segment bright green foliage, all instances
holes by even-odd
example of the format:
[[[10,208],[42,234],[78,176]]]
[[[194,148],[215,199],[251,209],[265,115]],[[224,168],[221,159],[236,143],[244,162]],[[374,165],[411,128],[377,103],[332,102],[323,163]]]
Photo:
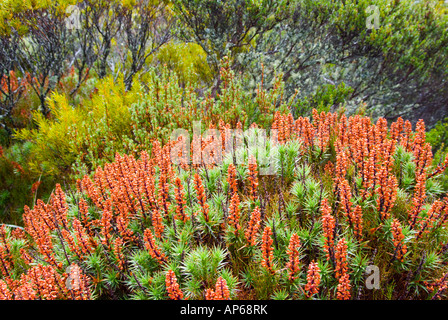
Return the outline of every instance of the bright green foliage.
[[[432,129],[428,131],[427,136],[427,141],[431,144],[434,154],[434,163],[441,163],[445,160],[445,156],[448,146],[448,127],[447,118],[443,121],[438,121]],[[448,176],[445,172],[442,175],[442,184],[446,189],[448,186]]]
[[[54,180],[45,175],[35,173],[30,171],[28,165],[32,152],[33,145],[29,142],[17,143],[5,150],[2,150],[2,154],[0,157],[0,175],[2,178],[0,181],[0,221],[7,223],[22,225],[23,206],[27,205],[31,206],[38,198],[46,199],[51,191]]]
[[[316,92],[310,97],[305,97],[297,102],[293,107],[294,114],[300,115],[309,114],[313,108],[320,112],[323,111],[327,112],[331,110],[334,110],[341,106],[345,101],[349,99],[351,94],[353,93],[354,89],[346,86],[344,82],[343,82],[337,86],[329,84],[326,84],[322,86],[317,88]]]
[[[31,170],[49,175],[56,175],[69,172],[73,163],[77,159],[83,159],[90,166],[100,164],[96,161],[104,161],[112,159],[114,152],[122,146],[122,137],[131,130],[129,107],[132,103],[136,102],[140,95],[138,87],[125,93],[123,81],[114,84],[112,77],[108,78],[98,83],[96,94],[91,95],[91,99],[85,99],[77,109],[68,104],[67,96],[54,93],[48,101],[54,120],[44,118],[40,112],[33,112],[33,118],[37,125],[37,129],[23,129],[15,135],[19,139],[33,141],[32,159],[29,163]]]
[[[427,134],[427,141],[432,144],[430,145],[433,147],[433,151],[437,151],[441,150],[442,152],[445,151],[448,145],[448,118],[447,118],[443,121],[438,121],[434,127]]]
[[[206,60],[207,56],[202,48],[195,43],[169,42],[158,51],[157,58],[161,64],[166,65],[169,69],[174,71],[179,77],[183,84],[199,84],[203,83],[206,84],[210,82],[212,78],[212,74],[209,66]]]

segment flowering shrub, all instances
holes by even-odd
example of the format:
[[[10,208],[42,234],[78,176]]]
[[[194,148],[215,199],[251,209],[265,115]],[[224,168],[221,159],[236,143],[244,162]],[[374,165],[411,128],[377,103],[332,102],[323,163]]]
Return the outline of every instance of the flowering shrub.
[[[140,152],[139,157],[117,153],[113,162],[105,164],[77,181],[77,190],[65,190],[58,184],[47,204],[39,199],[33,208],[25,207],[24,230],[3,226],[0,230],[0,297],[4,299],[261,299],[437,299],[445,297],[448,270],[443,262],[447,257],[447,235],[448,201],[438,181],[448,162],[433,167],[430,145],[426,141],[423,121],[413,131],[410,123],[400,118],[389,126],[383,118],[372,124],[370,118],[357,115],[348,118],[344,115],[314,111],[312,119],[299,117],[296,121],[288,114],[275,113],[270,135],[278,131],[278,140],[262,146],[245,146],[251,137],[247,136],[244,144],[225,150],[221,162],[204,164],[172,163],[175,140],[164,144],[154,140],[151,150]],[[366,287],[366,267],[376,265],[379,271],[379,290]],[[263,174],[259,156],[263,150],[272,155],[274,170],[270,175]],[[202,141],[202,151],[209,152],[206,141]],[[261,129],[254,124],[252,133]]]

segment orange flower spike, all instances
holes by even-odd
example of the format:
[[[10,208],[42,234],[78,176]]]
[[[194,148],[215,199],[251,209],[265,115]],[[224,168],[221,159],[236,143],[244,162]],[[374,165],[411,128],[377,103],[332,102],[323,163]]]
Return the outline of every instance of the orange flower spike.
[[[303,148],[305,148],[309,146],[313,143],[314,133],[314,128],[310,122],[309,123],[309,118],[303,118],[301,115],[295,122],[294,127],[295,125],[295,133],[296,137],[302,141],[304,145]]]
[[[176,208],[176,214],[175,218],[184,222],[188,221],[189,219],[185,212],[185,206],[186,202],[184,198],[183,186],[179,177],[178,176],[175,180],[175,186]]]
[[[67,299],[69,292],[66,288],[64,282],[62,278],[54,267],[49,265],[45,266],[41,264],[38,264],[28,269],[26,274],[22,274],[20,282],[20,286],[27,282],[32,284],[33,289],[36,294],[35,299],[51,300],[62,299]],[[17,290],[15,293],[17,299]]]
[[[330,137],[333,120],[333,114],[329,112],[326,115],[323,111],[321,116],[325,119],[323,123],[319,124],[321,125],[320,131],[319,129],[320,135],[320,144],[321,150],[324,150],[329,144]]]
[[[31,235],[38,248],[39,252],[43,255],[44,260],[53,265],[58,267],[62,264],[56,261],[53,249],[53,245],[51,236],[50,232],[51,232],[50,226],[46,224],[47,220],[44,220],[42,214],[47,209],[40,206],[44,203],[42,201],[38,201],[34,209],[30,210],[28,206],[24,206],[24,212],[23,219],[25,227],[26,232]]]
[[[307,282],[305,286],[305,288],[306,294],[308,298],[312,297],[315,294],[319,292],[319,287],[321,279],[320,272],[320,270],[318,266],[318,263],[313,260],[310,264],[308,269],[307,276]]]
[[[379,187],[374,190],[375,194],[378,194],[377,203],[377,211],[379,212],[380,216],[383,221],[389,218],[390,214],[390,210],[391,210],[396,200],[398,185],[396,177],[392,175],[388,176],[388,170],[384,167],[379,174]]]
[[[238,193],[234,192],[232,197],[231,200],[229,207],[229,215],[228,222],[235,230],[235,236],[240,228],[241,228],[239,224],[240,216],[240,206],[239,208],[240,202]]]
[[[279,134],[280,124],[280,118],[281,116],[279,111],[275,111],[273,117],[273,121],[271,127],[271,132],[276,132],[277,134],[277,140],[280,142],[278,143],[282,143],[282,138],[280,132]]]
[[[129,219],[127,215],[128,212],[126,210],[123,205],[123,210],[120,210],[120,212],[115,221],[116,222],[116,226],[120,235],[125,242],[131,242],[135,240],[134,234],[133,231],[128,228],[129,224]]]
[[[163,219],[158,208],[157,210],[157,208],[153,210],[152,219],[152,223],[154,228],[155,236],[160,239],[163,233],[164,229]]]
[[[124,270],[126,265],[126,262],[125,257],[123,253],[123,249],[124,243],[123,239],[119,237],[118,237],[114,240],[113,245],[113,250],[115,257],[116,258],[118,262],[118,266],[120,270]]]
[[[404,257],[407,251],[407,246],[403,243],[404,239],[404,236],[402,232],[402,228],[399,221],[397,219],[393,219],[392,223],[391,224],[391,230],[393,238],[393,243],[395,248],[394,253],[394,258],[396,258],[400,261],[403,261]]]
[[[347,256],[347,244],[345,238],[343,238],[338,241],[335,254],[336,265],[335,268],[335,275],[336,279],[339,279],[343,274],[347,273],[348,269]]]
[[[278,122],[277,126],[278,130],[278,140],[280,144],[285,144],[286,140],[285,123],[284,116],[279,113],[278,118]]]
[[[351,199],[351,188],[348,182],[345,178],[341,178],[339,184],[339,194],[341,199],[340,202],[341,202],[343,215],[346,217],[348,217],[350,225],[354,224],[353,223],[351,219],[352,212],[351,211],[352,204]]]
[[[256,236],[260,225],[261,219],[261,213],[259,207],[257,206],[253,211],[251,214],[250,220],[246,229],[245,233],[245,237],[249,246],[255,246],[256,244]]]
[[[167,261],[166,260],[166,256],[161,251],[157,245],[153,236],[153,235],[149,229],[145,229],[144,234],[144,242],[145,246],[149,253],[153,258],[158,260],[160,264],[162,264]]]
[[[348,126],[347,117],[343,114],[338,125],[338,136],[342,146],[347,146],[349,142],[348,133]]]
[[[62,229],[61,232],[62,237],[64,240],[68,245],[71,251],[75,253],[80,259],[82,255],[82,250],[79,245],[75,243],[74,238],[70,232],[65,229]]]
[[[419,223],[419,232],[416,237],[417,241],[424,233],[429,233],[432,228],[437,220],[441,217],[441,212],[445,209],[445,205],[442,201],[436,200],[431,206],[426,215]]]
[[[67,216],[68,206],[66,202],[66,198],[65,194],[62,190],[60,184],[56,184],[55,191],[52,195],[51,198],[51,203],[54,209],[55,209],[55,213],[54,218],[56,219],[55,223],[58,225],[62,225],[66,230],[67,228]]]
[[[81,268],[76,264],[72,263],[70,267],[70,272],[68,280],[70,284],[70,288],[69,288],[72,293],[75,300],[90,300],[91,296],[89,288],[89,281],[87,276],[83,274]]]
[[[162,154],[161,143],[157,140],[153,140],[152,152],[151,153],[152,158],[154,158],[156,162],[156,164],[160,166],[162,161]]]
[[[273,245],[272,232],[270,226],[266,226],[263,233],[262,238],[261,250],[262,252],[262,261],[261,263],[263,267],[264,267],[273,274],[274,273],[273,266],[273,252],[272,243]]]
[[[206,202],[206,199],[205,190],[203,186],[202,181],[200,177],[197,173],[195,173],[194,180],[194,187],[196,191],[197,195],[197,198],[201,207],[202,213],[204,217],[205,221],[209,222],[209,206]]]
[[[349,300],[351,296],[350,290],[351,288],[350,282],[349,275],[348,273],[344,273],[339,279],[338,281],[337,292],[337,299],[340,300]]]
[[[85,202],[84,198],[80,198],[78,206],[79,208],[79,214],[81,223],[86,227],[89,233],[91,232],[90,228],[89,228],[91,223],[89,220],[89,215],[88,210],[89,208],[86,201]]]
[[[163,209],[166,216],[169,214],[169,204],[168,200],[169,196],[169,185],[167,179],[168,179],[167,174],[162,167],[159,177],[159,188],[158,201],[159,207]]]
[[[328,204],[328,199],[323,199],[321,203],[322,220],[322,224],[323,232],[325,239],[324,249],[326,253],[327,260],[334,259],[334,240],[335,218],[331,214],[331,208]]]
[[[422,149],[426,140],[426,131],[424,121],[421,119],[417,122],[415,130],[414,142],[412,147],[416,160],[418,160],[419,153]]]
[[[4,280],[0,280],[0,300],[13,300],[13,295],[11,291],[9,289],[5,281]]]
[[[217,280],[215,287],[215,290],[211,289],[207,289],[205,294],[206,300],[230,300],[230,292],[228,288],[226,280],[224,279],[220,276]]]
[[[208,300],[215,300],[215,293],[213,289],[207,288],[209,289],[206,289],[205,295],[205,299]]]
[[[436,169],[428,176],[428,179],[433,177],[445,171],[448,166],[448,153],[446,156],[445,154],[445,159],[442,165],[438,165]]]
[[[396,121],[397,122],[393,122],[390,127],[390,136],[391,140],[396,140],[398,141],[400,135],[404,127],[404,122],[402,118],[403,117],[398,117]]]
[[[289,245],[287,251],[288,257],[289,255],[289,260],[286,266],[288,270],[288,277],[289,281],[293,281],[298,277],[297,275],[300,270],[300,259],[299,252],[300,244],[300,240],[297,234],[293,233],[290,239]]]
[[[257,161],[253,155],[251,155],[249,159],[249,163],[248,167],[249,171],[249,174],[248,178],[250,182],[250,193],[252,201],[256,201],[258,197],[258,183],[259,185],[258,178]]]
[[[342,179],[345,179],[347,167],[348,165],[348,159],[345,150],[340,147],[340,152],[337,152],[336,157],[335,179],[337,182]],[[337,147],[338,143],[336,143]]]
[[[81,248],[82,255],[86,255],[91,253],[94,249],[94,246],[96,246],[96,242],[90,237],[89,236],[85,228],[84,228],[79,220],[75,218],[72,223],[72,227],[73,227],[76,239]]]
[[[170,270],[168,270],[165,280],[166,288],[168,292],[170,299],[175,300],[183,300],[184,296],[183,297],[183,292],[180,290],[176,275],[175,275],[174,271]]]
[[[33,288],[34,284],[31,280],[27,278],[25,274],[22,274],[19,284],[14,293],[15,296],[15,300],[34,300],[38,298],[37,291]]]
[[[82,180],[81,183],[81,189],[86,192],[88,196],[94,203],[98,208],[103,209],[103,200],[100,195],[100,193],[97,188],[95,184],[92,181],[89,176],[85,175]]]
[[[413,147],[412,127],[412,125],[410,121],[408,120],[406,120],[404,124],[404,134],[403,132],[400,136],[400,145],[402,145],[405,149],[407,151],[411,151]]]
[[[228,168],[227,183],[228,181],[229,185],[230,196],[237,192],[237,181],[236,176],[237,174],[235,166],[232,164],[230,164]]]
[[[112,223],[111,223],[113,215],[112,210],[112,203],[110,199],[108,199],[105,203],[104,208],[102,213],[101,222],[100,221],[101,227],[102,243],[107,246],[109,246],[110,245],[109,240],[111,233],[112,227]]]
[[[438,220],[436,226],[433,228],[439,228],[443,226],[447,220],[448,218],[448,197],[445,197],[443,200],[443,204],[441,208],[439,210]]]

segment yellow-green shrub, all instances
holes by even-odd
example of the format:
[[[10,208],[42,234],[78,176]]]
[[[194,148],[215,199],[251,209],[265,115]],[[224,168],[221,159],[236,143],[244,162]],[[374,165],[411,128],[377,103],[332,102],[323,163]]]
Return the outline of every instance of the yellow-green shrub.
[[[157,58],[161,63],[177,73],[182,83],[209,83],[213,78],[212,71],[206,60],[207,56],[202,47],[197,44],[171,41],[161,48],[158,53]]]
[[[16,138],[33,142],[32,152],[33,156],[29,164],[32,171],[37,172],[42,172],[46,175],[57,175],[68,172],[76,159],[84,159],[88,166],[97,165],[112,159],[115,152],[119,148],[123,136],[129,133],[131,128],[129,106],[141,96],[140,86],[136,85],[131,91],[126,92],[122,77],[115,84],[111,76],[97,82],[96,92],[87,99],[82,100],[77,107],[70,106],[66,94],[53,93],[47,101],[52,113],[52,117],[48,119],[38,112],[33,112],[33,118],[38,128],[33,129],[24,129],[17,132]]]

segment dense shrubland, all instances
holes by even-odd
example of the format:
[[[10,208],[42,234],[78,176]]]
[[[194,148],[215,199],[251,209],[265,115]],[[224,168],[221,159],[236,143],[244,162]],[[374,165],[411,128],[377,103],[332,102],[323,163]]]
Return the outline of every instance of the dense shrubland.
[[[76,187],[64,190],[57,184],[48,203],[38,200],[33,208],[25,207],[24,230],[1,227],[2,298],[27,299],[77,298],[187,299],[287,299],[291,298],[348,299],[443,299],[448,279],[446,265],[448,201],[440,185],[440,175],[448,165],[448,160],[437,166],[432,165],[431,146],[427,143],[423,121],[412,131],[410,122],[399,119],[389,127],[384,117],[374,123],[367,117],[313,111],[313,118],[303,117],[294,120],[291,114],[276,112],[270,129],[277,129],[277,138],[260,145],[251,142],[261,129],[253,125],[241,135],[225,135],[230,126],[221,120],[216,138],[193,137],[192,145],[202,146],[198,165],[188,161],[196,152],[181,155],[185,161],[174,166],[172,155],[184,149],[176,147],[182,140],[162,144],[155,141],[151,149],[136,156],[116,153],[114,160],[96,168],[95,172],[77,180]],[[379,290],[368,290],[365,285],[365,270],[368,265],[378,266],[380,274]],[[215,142],[220,148],[230,139],[243,139],[232,149],[226,148],[220,163],[206,162],[218,149],[208,147]],[[270,175],[262,175],[262,157],[268,157],[273,170]]]
[[[0,223],[0,297],[10,299],[87,299],[94,298],[167,299],[291,299],[445,299],[447,246],[448,188],[446,148],[447,60],[447,7],[443,1],[333,1],[329,0],[243,1],[176,0],[172,1],[4,1],[0,2]],[[193,164],[171,162],[176,145],[171,138],[175,129],[185,129],[194,147],[204,150],[202,160],[192,151]],[[206,164],[218,156],[209,149],[229,142],[228,129],[236,129],[238,144],[227,150],[218,164]],[[380,289],[366,289],[366,269],[369,265],[379,267]],[[379,8],[379,29],[366,29],[372,3]],[[79,28],[69,28],[66,24],[75,3],[79,7]],[[197,140],[197,121],[203,130],[217,129],[221,136]],[[271,140],[254,147],[255,136],[266,131]],[[265,155],[272,161],[271,173],[266,166]]]

